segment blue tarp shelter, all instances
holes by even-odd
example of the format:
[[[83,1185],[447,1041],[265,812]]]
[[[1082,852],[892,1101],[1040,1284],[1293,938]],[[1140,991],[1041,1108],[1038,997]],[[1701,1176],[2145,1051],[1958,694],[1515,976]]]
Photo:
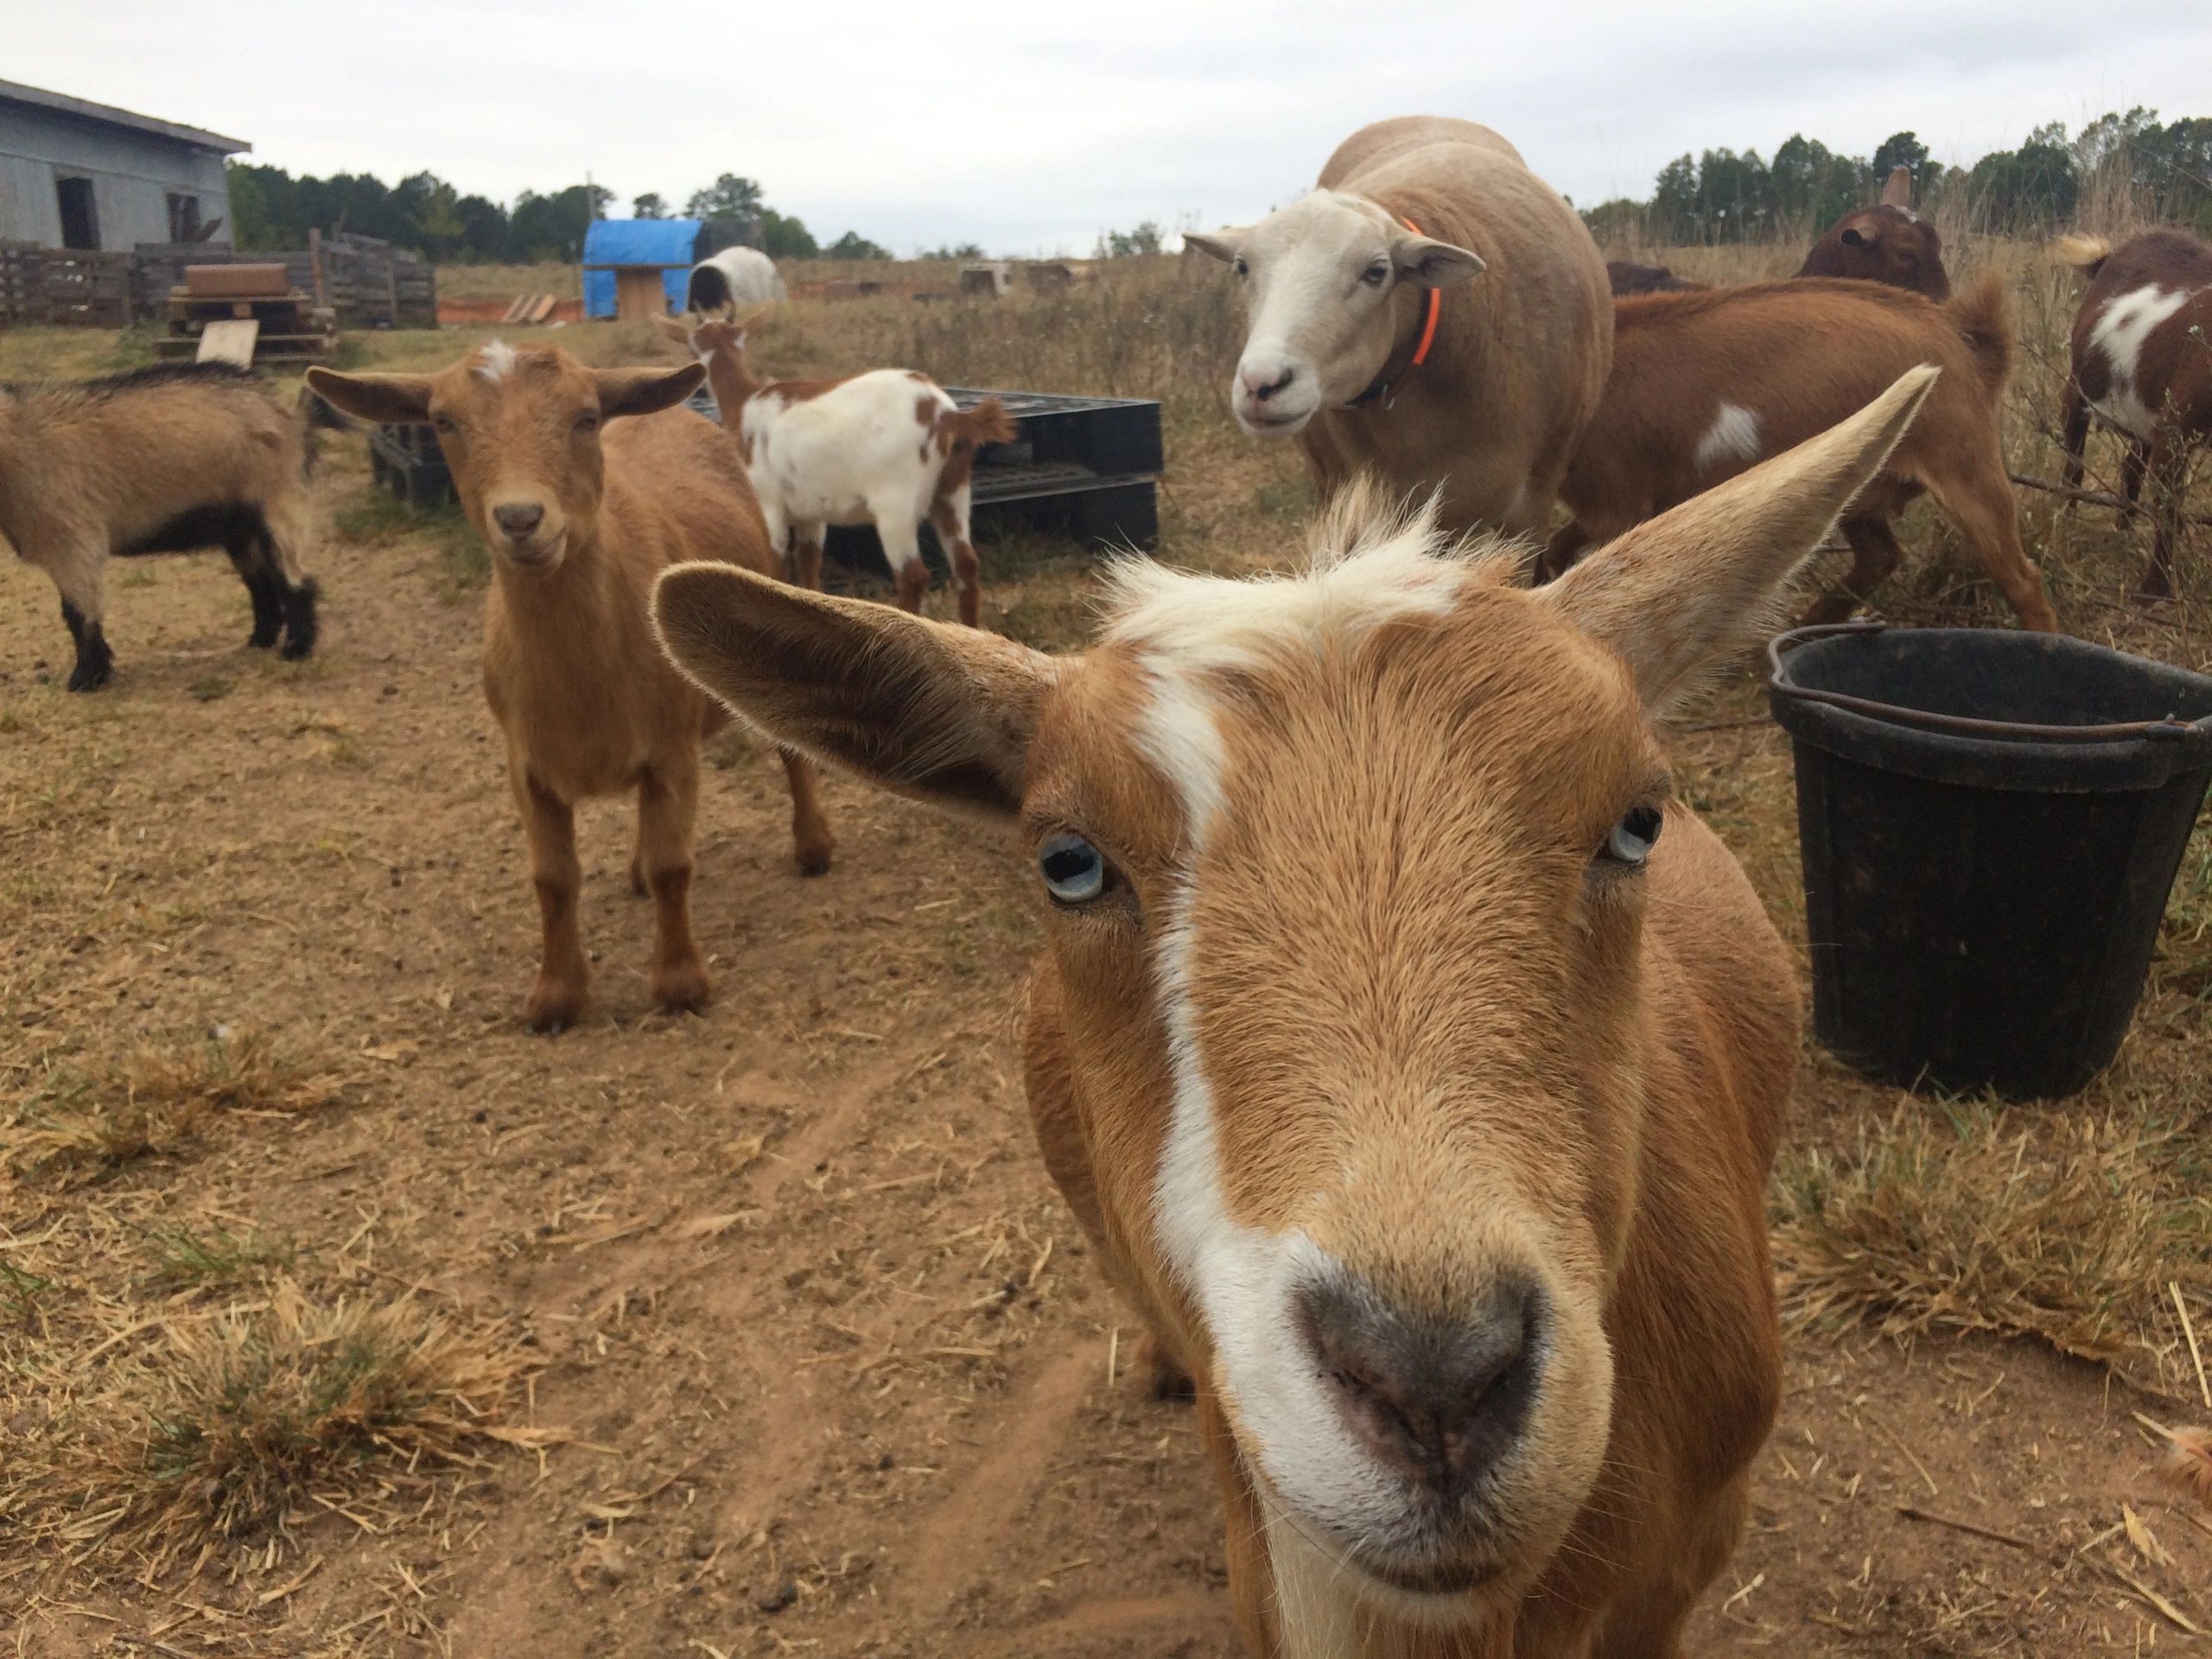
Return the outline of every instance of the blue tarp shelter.
[[[588,318],[612,317],[617,315],[617,267],[660,269],[669,311],[680,313],[685,302],[688,272],[696,260],[704,224],[696,219],[606,219],[589,225],[584,244],[582,286],[584,313]]]

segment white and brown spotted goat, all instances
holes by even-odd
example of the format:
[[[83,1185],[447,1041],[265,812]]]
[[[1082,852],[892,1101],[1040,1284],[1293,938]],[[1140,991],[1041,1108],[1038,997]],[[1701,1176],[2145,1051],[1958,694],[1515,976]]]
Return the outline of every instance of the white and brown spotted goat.
[[[631,885],[657,901],[657,941],[648,992],[664,1007],[694,1010],[710,995],[706,964],[691,933],[689,906],[701,738],[725,722],[725,711],[673,669],[658,649],[647,613],[651,584],[665,566],[703,558],[765,572],[772,567],[765,530],[734,445],[712,422],[676,406],[699,385],[701,369],[586,369],[556,348],[518,350],[495,340],[437,375],[344,375],[314,368],[309,385],[338,408],[367,422],[432,423],[468,518],[493,554],[493,590],[486,620],[483,685],[506,741],[510,779],[523,819],[543,927],[543,957],[524,1010],[533,1029],[561,1030],[580,1017],[589,977],[576,917],[580,883],[573,810],[582,798],[636,791],[639,817]],[[834,844],[817,803],[811,763],[785,752],[798,864],[809,875],[829,868]]]
[[[114,659],[105,633],[106,563],[110,557],[224,547],[247,588],[252,606],[251,646],[281,646],[285,658],[306,658],[316,640],[315,585],[302,573],[300,556],[313,524],[306,474],[310,452],[302,411],[286,410],[252,372],[222,364],[174,364],[83,383],[0,387],[0,536],[54,582],[76,652],[67,689],[87,692],[109,681]]]
[[[745,341],[758,313],[739,322],[661,318],[664,333],[690,346],[705,365],[725,426],[739,441],[774,548],[786,550],[793,581],[819,589],[824,534],[829,525],[871,525],[877,531],[903,609],[918,613],[930,576],[920,551],[918,526],[925,520],[936,530],[951,568],[962,622],[980,626],[980,564],[970,538],[971,476],[976,453],[984,444],[1012,442],[1017,431],[1001,401],[992,397],[963,411],[944,389],[917,371],[883,369],[833,379],[760,381],[749,369]]]
[[[2212,249],[2181,232],[2158,231],[2139,235],[2115,250],[2101,238],[2066,237],[2057,245],[2058,257],[2089,277],[2071,339],[2071,369],[2063,395],[2063,482],[2078,489],[2091,413],[2120,433],[2128,445],[2123,465],[2124,517],[2130,516],[2147,474],[2152,484],[2155,545],[2139,589],[2150,598],[2171,595],[2172,553],[2181,529],[2189,459],[2194,447],[2212,440]]]
[[[675,660],[764,731],[900,792],[1004,823],[1028,849],[1048,918],[1027,1027],[1028,1096],[1044,1160],[1112,1275],[1190,1376],[1226,1504],[1231,1598],[1250,1651],[1268,1659],[1675,1659],[1688,1609],[1731,1553],[1782,1382],[1762,1194],[1796,1064],[1801,1011],[1790,958],[1735,861],[1673,791],[1651,716],[1707,658],[1739,640],[1901,437],[1936,375],[1918,368],[1844,424],[1643,525],[1546,588],[1516,588],[1519,554],[1497,544],[1459,552],[1354,490],[1321,524],[1308,575],[1237,583],[1128,564],[1098,645],[1071,658],[713,567],[683,566],[659,581],[655,620]]]

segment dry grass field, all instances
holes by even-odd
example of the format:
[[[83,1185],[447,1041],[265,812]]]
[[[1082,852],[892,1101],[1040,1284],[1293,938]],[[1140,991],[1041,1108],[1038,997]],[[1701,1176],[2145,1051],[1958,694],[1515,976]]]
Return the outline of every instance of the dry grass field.
[[[838,868],[804,884],[790,867],[779,769],[740,736],[714,745],[694,901],[719,994],[703,1017],[658,1015],[644,995],[650,915],[626,893],[625,809],[585,812],[586,925],[597,977],[586,1024],[550,1040],[520,1028],[536,916],[477,664],[485,557],[457,518],[413,518],[372,491],[359,437],[324,440],[323,645],[301,665],[246,651],[246,595],[217,556],[111,567],[112,688],[65,696],[68,644],[44,576],[0,564],[0,1652],[27,1656],[823,1656],[1228,1659],[1233,1653],[1212,1490],[1186,1412],[1128,1387],[1129,1316],[1103,1287],[1028,1145],[1013,1010],[1038,928],[1027,873],[963,828],[833,779]],[[2189,1337],[2212,1343],[2212,837],[2201,831],[2183,871],[2137,1024],[2115,1067],[2078,1099],[2047,1108],[1910,1096],[1864,1083],[1809,1047],[1771,1212],[1790,1324],[1789,1395],[1758,1473],[1753,1527],[1696,1623],[1694,1651],[1726,1655],[2131,1655],[2197,1648],[2212,1624],[2212,1514],[2163,1479],[2161,1426],[2208,1422]],[[1223,397],[1239,320],[1218,266],[1125,260],[1090,286],[1001,301],[793,302],[764,332],[757,359],[780,374],[906,364],[960,383],[1159,397],[1167,432],[1161,557],[1228,571],[1281,566],[1311,500],[1294,454],[1238,434]],[[1676,772],[1802,946],[1790,760],[1748,661],[1680,719]],[[2024,490],[2023,527],[2066,626],[2133,651],[2212,669],[2212,537],[2183,557],[2180,602],[2148,610],[2128,597],[2147,537]],[[2074,287],[2032,248],[1954,237],[1954,276],[1999,261],[2014,284],[2024,350],[2007,418],[2014,469],[2055,478],[2054,414]],[[986,546],[987,624],[1045,646],[1082,640],[1093,575],[1064,548]],[[1902,529],[1914,557],[1882,599],[1894,619],[2012,626],[1924,506]],[[50,331],[0,334],[0,379],[104,372],[148,359],[145,339]],[[363,366],[442,364],[489,331],[363,336],[347,349]],[[644,328],[588,324],[550,337],[600,363],[664,358]],[[1794,249],[1672,253],[1688,275],[1785,272]],[[518,270],[469,278],[492,294],[553,285]],[[2115,476],[2117,448],[2097,438],[2092,474]]]

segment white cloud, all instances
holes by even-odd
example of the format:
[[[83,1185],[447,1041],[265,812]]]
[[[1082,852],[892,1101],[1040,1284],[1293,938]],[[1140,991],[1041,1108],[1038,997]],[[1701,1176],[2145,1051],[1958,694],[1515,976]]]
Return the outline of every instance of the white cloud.
[[[1248,218],[1303,189],[1334,143],[1367,119],[1421,110],[1484,119],[1514,140],[1541,174],[1580,202],[1646,192],[1658,167],[1687,149],[1772,148],[1794,130],[1858,154],[1909,126],[1947,160],[1968,161],[2040,124],[2146,103],[2172,116],[2212,114],[2212,8],[2198,3],[1859,0],[1490,8],[1408,0],[943,7],[860,1],[743,7],[680,0],[647,9],[506,0],[387,0],[375,13],[234,0],[219,35],[177,36],[174,5],[123,0],[68,7],[9,0],[7,77],[251,139],[257,158],[301,172],[371,171],[390,181],[421,168],[498,199],[593,178],[628,196],[652,188],[676,200],[725,170],[759,177],[773,203],[827,238],[851,227],[895,247],[973,238],[1001,251],[1085,251],[1099,228],[1195,213],[1208,224]],[[202,50],[149,49],[180,38],[205,40]]]

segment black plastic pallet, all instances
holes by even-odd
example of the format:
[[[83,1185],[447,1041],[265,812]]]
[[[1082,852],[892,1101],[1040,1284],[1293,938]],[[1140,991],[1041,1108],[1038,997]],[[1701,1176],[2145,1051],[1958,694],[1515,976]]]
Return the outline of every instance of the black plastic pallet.
[[[979,542],[1027,533],[1066,538],[1096,550],[1154,549],[1158,540],[1156,479],[1165,466],[1158,404],[1148,401],[947,387],[958,406],[969,409],[987,397],[999,397],[1016,422],[1019,435],[1010,443],[985,446],[978,454],[971,481],[972,528]],[[415,425],[372,427],[368,435],[372,471],[378,485],[420,508],[454,499],[451,477],[429,425]],[[880,542],[872,527],[835,527],[830,531],[826,550],[834,558],[855,568],[886,569]],[[925,559],[942,570],[945,561],[932,529],[925,524],[920,537]],[[713,395],[702,386],[688,404],[710,419],[720,419]]]
[[[372,475],[377,485],[416,508],[431,507],[457,499],[451,476],[430,424],[372,426],[367,434]]]

